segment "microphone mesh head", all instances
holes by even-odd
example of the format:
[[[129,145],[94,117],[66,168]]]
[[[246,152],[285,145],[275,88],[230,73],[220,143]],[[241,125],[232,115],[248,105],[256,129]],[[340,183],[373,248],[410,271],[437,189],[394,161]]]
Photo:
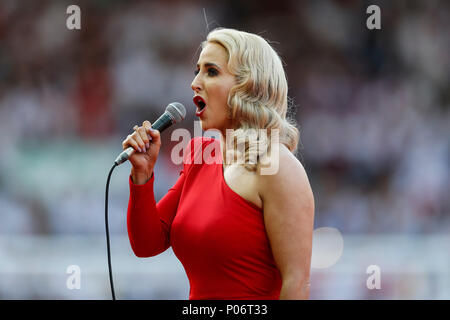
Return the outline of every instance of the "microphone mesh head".
[[[186,115],[186,110],[183,104],[182,104],[178,102],[171,102],[166,108],[166,112],[168,112],[175,123],[177,123],[183,120],[185,120],[184,119]]]

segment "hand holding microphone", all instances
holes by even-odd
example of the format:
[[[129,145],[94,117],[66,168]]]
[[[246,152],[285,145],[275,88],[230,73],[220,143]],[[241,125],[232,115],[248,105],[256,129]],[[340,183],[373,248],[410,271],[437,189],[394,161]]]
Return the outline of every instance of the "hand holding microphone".
[[[166,107],[164,114],[157,119],[153,125],[153,130],[150,121],[144,121],[142,126],[134,126],[134,133],[130,134],[123,142],[122,145],[125,150],[115,159],[114,163],[109,172],[106,185],[105,200],[105,225],[108,263],[110,284],[111,286],[112,299],[115,300],[114,286],[112,273],[108,216],[108,197],[109,185],[112,173],[116,167],[127,160],[131,160],[132,168],[131,176],[135,184],[145,184],[151,177],[161,144],[160,133],[172,124],[180,122],[185,118],[186,112],[185,108],[181,103],[173,102]]]
[[[152,124],[148,121],[144,121],[141,127],[137,126],[133,126],[134,132],[128,136],[122,143],[124,151],[116,158],[115,163],[118,165],[128,160],[132,163],[132,170],[131,175],[132,179],[135,184],[144,184],[150,179],[160,150],[161,142],[160,133],[172,124],[182,121],[185,117],[186,111],[183,105],[177,102],[173,102],[167,106],[165,113]]]
[[[143,184],[150,179],[158,156],[161,144],[160,132],[151,128],[151,123],[146,120],[140,128],[136,125],[133,129],[136,131],[129,135],[122,143],[123,149],[126,150],[131,146],[134,152],[131,153],[128,159],[132,165],[131,175],[132,179],[135,184]]]

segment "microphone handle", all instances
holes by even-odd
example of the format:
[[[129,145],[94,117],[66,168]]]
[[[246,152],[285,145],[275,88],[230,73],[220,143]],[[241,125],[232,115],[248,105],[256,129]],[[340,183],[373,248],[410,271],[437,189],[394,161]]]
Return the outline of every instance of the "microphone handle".
[[[160,133],[173,124],[173,120],[170,116],[168,112],[166,112],[158,118],[152,125],[152,128],[159,131]]]
[[[159,131],[160,133],[171,125],[173,124],[173,120],[170,116],[168,112],[166,112],[158,118],[154,123],[152,126],[152,128]],[[135,151],[133,147],[129,147],[123,151],[114,161],[116,165],[119,165],[128,160],[128,159]]]

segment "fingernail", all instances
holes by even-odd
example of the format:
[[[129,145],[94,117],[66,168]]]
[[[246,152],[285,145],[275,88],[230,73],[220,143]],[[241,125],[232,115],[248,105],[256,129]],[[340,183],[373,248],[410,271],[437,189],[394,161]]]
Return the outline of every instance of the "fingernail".
[[[138,151],[141,152],[142,152],[142,149],[139,147],[138,146]]]
[[[143,152],[145,153],[147,150],[144,146]]]
[[[146,143],[146,148],[148,149],[150,146],[149,142]]]

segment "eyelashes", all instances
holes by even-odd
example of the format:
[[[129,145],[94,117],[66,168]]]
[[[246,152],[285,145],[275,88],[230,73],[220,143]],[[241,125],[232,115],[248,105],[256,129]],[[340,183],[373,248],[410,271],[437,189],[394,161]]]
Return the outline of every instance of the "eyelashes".
[[[213,68],[209,68],[208,71],[208,75],[213,76],[217,75],[218,73],[218,71],[217,70]]]
[[[216,69],[212,68],[208,68],[207,71],[208,75],[211,76],[215,76],[219,73],[218,72]],[[195,77],[199,72],[201,70],[197,69],[194,72]]]

